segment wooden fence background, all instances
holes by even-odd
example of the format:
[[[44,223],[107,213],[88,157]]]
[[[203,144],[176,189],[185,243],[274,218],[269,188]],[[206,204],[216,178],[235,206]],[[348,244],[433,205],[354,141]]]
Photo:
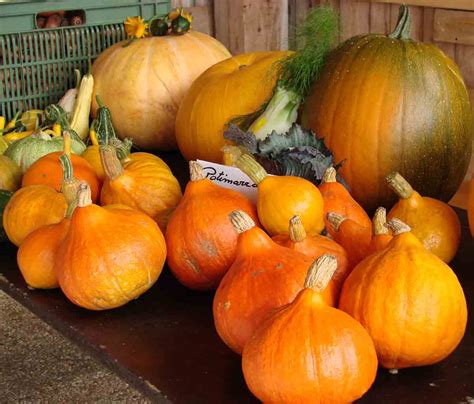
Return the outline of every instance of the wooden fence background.
[[[287,49],[289,40],[296,26],[305,16],[309,9],[320,4],[331,4],[339,11],[341,19],[341,32],[339,40],[342,41],[355,35],[369,32],[386,34],[392,31],[396,24],[400,3],[393,0],[172,0],[172,6],[189,8],[193,15],[193,29],[213,35],[227,47],[232,54],[260,50]],[[474,0],[404,0],[410,7],[412,18],[412,37],[423,42],[435,44],[456,62],[460,69],[468,88],[474,111]],[[462,206],[466,204],[467,180],[453,201],[455,205]],[[469,169],[466,179],[474,175],[474,152]]]

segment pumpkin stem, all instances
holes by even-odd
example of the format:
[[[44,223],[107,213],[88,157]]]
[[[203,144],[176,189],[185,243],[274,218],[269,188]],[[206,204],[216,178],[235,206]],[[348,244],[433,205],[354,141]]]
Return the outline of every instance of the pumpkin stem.
[[[100,147],[100,153],[102,165],[105,173],[107,177],[111,180],[113,180],[122,174],[124,170],[120,161],[116,153],[115,148],[111,146],[104,145]]]
[[[129,156],[131,151],[131,148],[133,143],[131,139],[127,138],[125,138],[121,143],[117,145],[113,145],[115,146],[116,154],[119,159],[121,162],[125,162],[129,160]]]
[[[67,204],[70,205],[75,201],[79,185],[79,181],[73,175],[73,168],[70,157],[66,154],[59,155],[59,157],[63,170],[63,180],[61,184],[61,193],[63,194]]]
[[[407,182],[405,178],[401,176],[398,172],[393,172],[386,177],[386,181],[389,187],[397,194],[399,198],[406,199],[410,198],[413,194],[414,191],[410,184]]]
[[[88,206],[92,204],[91,195],[91,191],[89,185],[85,182],[81,182],[79,186],[79,189],[77,193],[77,207],[84,207]]]
[[[374,215],[372,223],[373,233],[375,235],[379,235],[388,234],[388,228],[385,226],[386,222],[386,209],[383,207],[378,207]]]
[[[335,256],[328,254],[324,254],[314,261],[310,267],[307,274],[304,285],[305,288],[311,288],[317,292],[321,292],[325,289],[332,278],[337,268],[337,260]]]
[[[190,161],[189,164],[190,176],[190,180],[193,181],[197,181],[201,180],[205,178],[205,176],[203,168],[200,164],[195,161]]]
[[[299,216],[295,215],[290,219],[289,232],[289,237],[291,241],[296,242],[300,242],[304,240],[307,236],[306,232]]]
[[[394,236],[407,232],[410,232],[411,230],[410,226],[400,220],[396,218],[393,218],[386,223],[385,226],[391,229]]]
[[[235,230],[240,234],[251,229],[251,228],[255,227],[255,224],[253,220],[248,214],[243,211],[239,210],[238,210],[231,212],[229,216],[231,222]]]
[[[254,183],[258,185],[261,182],[267,177],[267,173],[263,167],[249,154],[243,154],[236,160],[235,165],[251,178]]]
[[[336,177],[336,173],[337,175],[336,169],[333,167],[331,166],[327,168],[323,175],[322,179],[322,183],[332,183],[337,182]]]
[[[326,217],[329,223],[333,228],[336,232],[340,230],[339,229],[340,226],[347,218],[335,212],[329,212]]]
[[[389,38],[400,39],[410,39],[411,27],[411,17],[409,9],[406,5],[401,5],[399,9],[399,15],[397,25],[392,33],[388,35]]]
[[[69,131],[64,131],[63,134],[63,152],[65,155],[70,156],[71,154],[71,135]]]

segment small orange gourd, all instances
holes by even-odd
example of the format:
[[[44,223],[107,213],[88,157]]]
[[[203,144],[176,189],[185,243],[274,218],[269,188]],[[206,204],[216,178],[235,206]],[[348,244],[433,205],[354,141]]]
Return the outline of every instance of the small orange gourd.
[[[56,274],[54,270],[55,256],[57,249],[64,238],[69,228],[70,218],[74,209],[76,196],[80,183],[72,174],[72,165],[70,159],[67,155],[63,154],[60,158],[64,173],[62,192],[68,204],[68,209],[65,217],[58,223],[43,226],[30,233],[21,244],[17,253],[17,264],[27,284],[30,288],[41,289],[48,289],[59,287]]]
[[[152,286],[158,278],[162,270],[166,256],[166,244],[162,233],[157,224],[145,214],[122,206],[101,207],[92,203],[88,184],[81,184],[77,198],[77,205],[71,217],[68,231],[57,251],[55,261],[55,269],[61,289],[74,304],[92,310],[100,310],[116,308],[138,297]]]
[[[397,195],[400,199],[392,208],[387,215],[388,219],[397,218],[409,225],[414,235],[418,237],[425,247],[444,261],[449,263],[455,255],[459,246],[461,234],[461,227],[459,219],[456,213],[448,204],[432,198],[422,196],[412,188],[408,182],[398,173],[394,172],[387,176],[386,180],[389,186]]]
[[[386,247],[393,237],[390,231],[386,225],[386,209],[382,207],[378,207],[376,211],[373,218],[372,225],[372,238],[368,250],[368,255],[372,254],[376,252],[380,251]]]
[[[290,219],[289,235],[279,235],[272,237],[273,241],[283,246],[302,253],[312,259],[316,259],[325,254],[330,254],[336,257],[337,261],[337,269],[332,279],[340,288],[352,269],[348,257],[347,253],[343,247],[330,238],[320,235],[308,236],[300,219],[299,216],[295,216]]]
[[[259,327],[244,348],[242,359],[242,369],[247,384],[252,393],[261,401],[267,403],[349,403],[361,397],[374,382],[377,370],[377,358],[373,343],[367,331],[354,319],[342,311],[328,306],[322,298],[321,294],[335,269],[337,261],[329,255],[322,255],[311,267],[305,282],[304,288],[291,303],[277,311]]]
[[[353,267],[359,263],[364,258],[368,255],[372,236],[372,230],[369,228],[361,226],[356,222],[337,213],[329,212],[327,215],[328,224],[334,230],[334,240],[344,248],[348,254],[350,265]]]
[[[385,249],[366,258],[355,268],[345,282],[340,298],[339,307],[361,322],[373,339],[380,364],[396,373],[396,369],[434,364],[446,358],[457,346],[464,335],[467,319],[467,306],[462,288],[455,274],[448,265],[425,248],[407,225],[397,219],[393,219],[388,222],[392,229],[394,238]]]
[[[334,229],[330,226],[326,215],[330,212],[335,212],[356,222],[361,226],[369,228],[371,227],[371,222],[369,217],[365,211],[353,198],[347,189],[342,184],[337,182],[336,175],[336,171],[334,167],[328,167],[323,176],[321,184],[318,187],[322,195],[324,202],[324,216],[326,228],[330,235],[334,237]]]
[[[204,290],[217,288],[221,279],[234,261],[237,247],[237,235],[229,219],[229,214],[233,211],[239,209],[247,213],[253,220],[257,222],[257,215],[255,207],[249,199],[236,191],[218,186],[205,177],[202,167],[195,161],[189,162],[191,180],[187,185],[182,199],[170,218],[166,231],[166,238],[168,255],[167,260],[168,265],[175,276],[182,284],[192,289]]]
[[[63,174],[62,166],[59,158],[63,152],[52,152],[40,158],[27,169],[22,178],[22,187],[33,185],[47,185],[59,192],[61,189]],[[64,153],[70,156],[74,172],[76,178],[87,182],[91,188],[93,202],[98,200],[100,192],[100,182],[93,168],[85,158],[70,153],[70,136],[68,132],[64,132],[64,149]]]
[[[296,215],[300,217],[306,231],[309,235],[319,234],[324,229],[323,206],[323,199],[317,187],[308,180],[293,176],[269,176],[263,167],[251,156],[247,154],[243,154],[235,160],[235,165],[248,175],[257,186],[258,191],[257,208],[259,219],[262,225],[271,236],[288,233],[288,223],[291,218]]]
[[[302,254],[276,244],[262,229],[256,227],[252,219],[245,212],[237,211],[230,214],[234,228],[239,234],[235,261],[224,276],[214,296],[213,309],[215,326],[220,337],[233,351],[240,354],[245,344],[260,323],[276,309],[291,302],[303,287],[307,269],[311,263],[311,259]],[[337,291],[335,285],[332,281],[322,296],[328,304],[334,305],[337,300]]]
[[[101,146],[101,157],[106,177],[102,188],[100,200],[102,205],[117,204],[122,204],[145,213],[158,223],[161,229],[165,229],[170,216],[182,197],[180,186],[178,182],[167,165],[159,157],[140,158],[132,157],[120,162],[113,147],[109,146]]]

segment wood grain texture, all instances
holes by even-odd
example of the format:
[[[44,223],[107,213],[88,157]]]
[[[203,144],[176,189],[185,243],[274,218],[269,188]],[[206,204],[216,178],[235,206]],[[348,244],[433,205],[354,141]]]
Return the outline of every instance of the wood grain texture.
[[[340,40],[343,41],[353,36],[369,32],[370,4],[366,2],[355,2],[351,0],[340,0],[339,8],[341,21],[341,29]]]
[[[466,11],[460,11],[436,9],[434,13],[434,17],[433,36],[435,41],[447,42],[451,43],[469,45],[474,45],[474,12]]]
[[[474,2],[471,0],[406,0],[402,3],[409,5],[438,8],[456,9],[465,10],[474,10]],[[397,1],[392,0],[362,0],[365,1],[369,1],[377,3],[393,3]]]

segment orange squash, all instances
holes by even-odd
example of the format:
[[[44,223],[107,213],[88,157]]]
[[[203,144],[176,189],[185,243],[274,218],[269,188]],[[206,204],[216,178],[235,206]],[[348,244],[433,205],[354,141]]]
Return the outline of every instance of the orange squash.
[[[397,195],[400,199],[392,208],[387,215],[388,219],[396,218],[401,220],[410,226],[414,235],[418,237],[425,247],[444,261],[449,263],[455,255],[459,246],[461,235],[461,226],[460,221],[456,213],[450,206],[445,203],[435,199],[427,197],[423,197],[411,187],[411,186],[399,173],[393,172],[386,179],[389,186]]]
[[[20,187],[22,174],[20,167],[10,158],[0,153],[0,190],[16,191]]]
[[[411,233],[409,227],[395,218],[388,222],[392,229],[394,237],[385,249],[368,257],[357,266],[346,280],[341,294],[339,307],[361,322],[373,339],[379,360],[382,366],[396,372],[396,369],[434,364],[444,359],[454,350],[461,340],[465,331],[467,319],[467,306],[462,288],[455,274],[446,263],[424,248],[418,238]]]
[[[252,219],[245,212],[237,211],[230,215],[234,228],[239,234],[235,261],[223,278],[215,294],[213,304],[214,321],[218,333],[222,340],[234,351],[240,354],[244,346],[259,324],[270,314],[279,307],[292,301],[296,295],[303,287],[307,270],[311,262],[310,258],[300,253],[278,245],[261,229],[256,227]],[[333,306],[337,300],[337,292],[335,284],[331,282],[330,286],[325,291],[323,295],[326,302]]]
[[[327,215],[329,226],[331,226],[334,232],[334,240],[343,247],[347,252],[350,264],[353,267],[359,263],[364,258],[368,255],[372,236],[372,232],[370,228],[363,227],[356,222],[352,220],[333,212],[329,212]]]
[[[56,288],[59,286],[54,268],[55,256],[57,249],[64,238],[69,228],[70,218],[75,207],[76,194],[81,183],[73,177],[72,168],[72,164],[69,156],[64,154],[59,157],[64,171],[63,177],[62,192],[68,205],[68,209],[65,217],[58,223],[48,225],[40,227],[29,234],[20,245],[17,254],[17,264],[29,288],[46,289]]]
[[[249,154],[242,154],[236,158],[235,165],[248,175],[257,186],[258,191],[257,208],[259,220],[267,232],[272,236],[280,234],[288,234],[288,223],[293,216],[298,215],[307,233],[312,236],[321,232],[324,228],[323,199],[319,190],[313,183],[300,177],[292,176],[269,176],[263,167]]]
[[[247,384],[252,393],[260,400],[265,403],[350,403],[361,397],[370,387],[375,380],[377,369],[377,358],[373,343],[367,331],[354,319],[342,311],[328,306],[322,298],[321,294],[335,269],[336,260],[327,255],[322,255],[310,269],[303,289],[291,303],[277,311],[259,327],[244,348],[242,359],[242,369]]]
[[[336,257],[337,261],[337,269],[332,279],[340,288],[352,269],[348,257],[347,253],[344,248],[331,239],[321,235],[308,236],[298,215],[290,219],[289,230],[289,235],[283,234],[272,237],[273,241],[280,245],[301,253],[312,259],[316,259],[325,254],[329,254]]]
[[[159,157],[136,158],[132,157],[122,163],[118,159],[114,148],[110,146],[101,146],[101,157],[106,177],[102,188],[100,200],[102,205],[115,204],[122,204],[145,213],[158,223],[161,229],[165,229],[170,216],[182,197],[180,185],[167,165]]]
[[[373,218],[372,225],[372,238],[368,250],[368,255],[378,252],[385,248],[392,239],[393,237],[390,231],[386,225],[386,209],[382,207],[378,207],[376,211]]]
[[[61,163],[59,158],[63,152],[53,152],[41,157],[26,170],[23,176],[22,183],[22,187],[33,185],[46,185],[51,187],[60,192],[63,178],[63,172]],[[70,153],[70,139],[68,135],[64,135],[64,140],[64,153],[68,154],[72,162],[75,177],[80,180],[86,181],[91,188],[93,201],[97,201],[100,193],[100,182],[93,167],[83,157]]]
[[[49,186],[41,185],[32,185],[20,189],[12,196],[5,208],[3,215],[3,226],[9,240],[18,247],[28,235],[33,231],[45,225],[57,223],[63,219],[66,213],[67,205],[64,195],[58,192]]]
[[[474,237],[474,175],[470,183],[470,187],[468,201],[468,205],[467,209],[468,215],[468,220],[472,237]]]
[[[275,52],[255,52],[238,55],[220,62],[211,67],[195,80],[181,103],[176,120],[176,138],[180,152],[188,160],[202,159],[219,163],[223,162],[222,148],[225,144],[223,133],[228,122],[233,118],[255,112],[266,102],[270,99],[277,77],[274,67],[275,63],[289,55],[285,50]]]
[[[331,225],[330,226],[326,216],[328,212],[335,212],[356,222],[361,226],[369,228],[371,227],[371,222],[369,217],[365,211],[353,198],[347,189],[341,184],[337,182],[336,175],[336,170],[332,167],[328,167],[323,176],[321,184],[318,187],[322,195],[324,203],[324,215],[326,228],[330,235],[334,237],[335,233]]]
[[[138,147],[145,149],[171,150],[176,148],[175,129],[176,115],[184,97],[194,80],[207,69],[216,63],[231,56],[225,47],[211,36],[194,30],[182,35],[153,36],[135,41],[126,47],[123,42],[114,45],[102,52],[93,64],[94,87],[92,113],[95,117],[98,106],[95,95],[99,94],[111,112],[113,124],[120,139],[131,138]]]
[[[143,213],[120,206],[111,206],[104,208],[91,203],[90,189],[86,184],[82,184],[78,194],[77,205],[71,217],[68,231],[57,251],[55,261],[55,269],[61,289],[74,304],[92,310],[103,310],[121,306],[138,297],[154,284],[162,271],[166,256],[166,245],[163,235],[158,226],[153,220]]]
[[[234,261],[237,247],[237,234],[233,228],[228,216],[232,211],[239,209],[247,213],[254,221],[258,221],[256,210],[251,201],[238,192],[218,186],[205,177],[201,166],[197,162],[189,161],[191,181],[187,185],[182,199],[170,218],[166,231],[166,238],[168,254],[167,259],[168,266],[177,279],[184,285],[192,289],[204,290],[217,288],[221,279]]]

